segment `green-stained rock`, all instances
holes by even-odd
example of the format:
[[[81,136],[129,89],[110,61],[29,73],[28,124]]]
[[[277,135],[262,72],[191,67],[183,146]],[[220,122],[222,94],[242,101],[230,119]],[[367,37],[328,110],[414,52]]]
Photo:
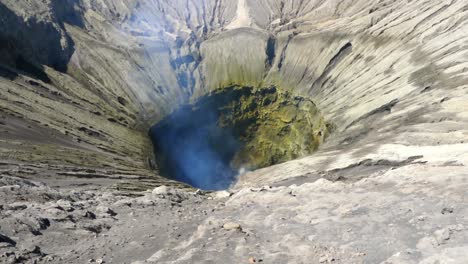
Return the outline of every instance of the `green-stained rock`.
[[[245,92],[240,98],[228,107],[223,109],[223,114],[220,119],[220,125],[237,128],[236,133],[243,145],[232,161],[232,166],[236,168],[245,167],[250,169],[264,167],[283,162],[312,153],[324,139],[327,132],[326,122],[317,110],[314,103],[310,99],[293,95],[288,92],[281,92],[274,88],[269,88],[254,90],[247,88],[233,88]]]

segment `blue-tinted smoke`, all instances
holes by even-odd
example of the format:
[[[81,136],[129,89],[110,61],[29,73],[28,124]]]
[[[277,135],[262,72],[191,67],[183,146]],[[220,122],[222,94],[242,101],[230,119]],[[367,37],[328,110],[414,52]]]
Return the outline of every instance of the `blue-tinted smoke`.
[[[151,128],[150,132],[158,159],[159,168],[162,174],[172,179],[187,183],[197,188],[208,190],[216,190],[228,188],[234,180],[236,174],[229,164],[231,160],[239,148],[239,144],[228,128],[222,128],[217,125],[218,115],[217,110],[203,108],[195,111],[190,107],[184,107],[179,110]]]

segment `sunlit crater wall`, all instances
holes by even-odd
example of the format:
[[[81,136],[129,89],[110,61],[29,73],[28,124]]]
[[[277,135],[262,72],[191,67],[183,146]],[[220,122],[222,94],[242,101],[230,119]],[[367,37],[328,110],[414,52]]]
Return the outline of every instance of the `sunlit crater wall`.
[[[273,85],[284,90],[311,97],[327,120],[336,125],[337,129],[322,151],[347,148],[355,148],[356,155],[374,151],[387,144],[422,144],[426,145],[463,142],[462,134],[452,133],[453,137],[439,138],[440,122],[445,122],[444,116],[456,110],[450,106],[450,100],[459,105],[459,95],[464,94],[466,77],[461,67],[463,61],[443,63],[455,56],[463,56],[464,49],[454,49],[462,42],[466,25],[463,21],[463,1],[436,3],[425,1],[393,1],[371,5],[364,1],[328,1],[324,3],[313,1],[295,4],[270,1],[239,1],[235,7],[208,1],[202,9],[205,13],[190,13],[191,9],[173,4],[174,12],[165,13],[171,26],[166,35],[178,35],[177,44],[170,51],[179,80],[181,75],[185,81],[179,84],[179,88],[192,100],[212,90],[236,84],[257,87]],[[269,43],[274,40],[274,54],[268,53]],[[237,14],[230,19],[222,14],[231,13],[233,7]],[[459,119],[453,122],[460,126],[465,121]],[[456,18],[446,19],[453,13],[457,13]],[[240,14],[238,7],[245,4]],[[179,58],[194,58],[184,61]],[[191,23],[185,23],[187,16]],[[420,12],[408,10],[425,10]]]

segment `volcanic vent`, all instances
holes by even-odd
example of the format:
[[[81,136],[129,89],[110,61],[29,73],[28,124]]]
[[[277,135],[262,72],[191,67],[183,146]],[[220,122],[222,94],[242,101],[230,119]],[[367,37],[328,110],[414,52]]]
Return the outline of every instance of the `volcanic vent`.
[[[280,92],[275,87],[259,88],[235,86],[216,90],[198,99],[193,103],[184,105],[151,128],[150,134],[154,144],[156,157],[161,174],[169,178],[187,183],[195,187],[206,189],[224,189],[230,186],[239,172],[265,167],[309,154],[314,151],[329,133],[330,127],[324,120],[314,103],[310,99],[299,96],[295,96],[288,92]]]

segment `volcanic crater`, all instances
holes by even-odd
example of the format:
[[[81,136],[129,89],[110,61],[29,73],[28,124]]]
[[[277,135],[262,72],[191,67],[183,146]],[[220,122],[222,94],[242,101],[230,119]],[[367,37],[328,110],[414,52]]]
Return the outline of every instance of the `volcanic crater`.
[[[428,263],[464,263],[468,257],[467,183],[468,145],[468,45],[468,8],[465,0],[383,0],[379,1],[355,0],[173,0],[0,0],[0,263],[8,263]]]

